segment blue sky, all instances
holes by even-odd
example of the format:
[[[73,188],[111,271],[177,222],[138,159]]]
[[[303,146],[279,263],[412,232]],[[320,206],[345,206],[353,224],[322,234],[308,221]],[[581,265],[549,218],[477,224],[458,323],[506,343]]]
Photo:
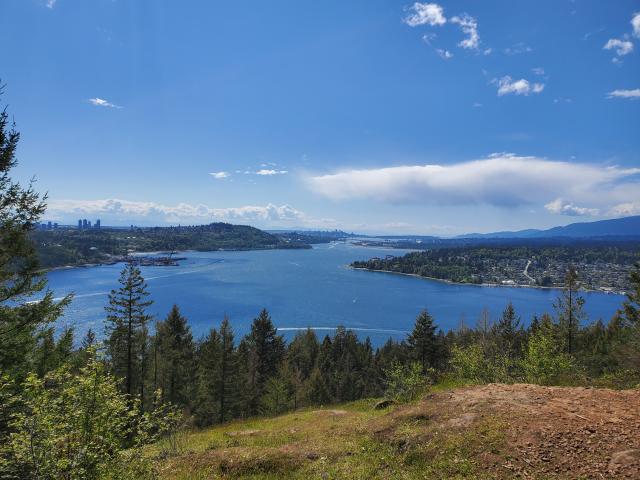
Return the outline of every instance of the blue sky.
[[[250,1],[0,0],[0,25],[5,45],[0,77],[7,86],[3,97],[22,132],[18,174],[23,181],[36,174],[40,190],[49,191],[49,219],[73,223],[77,218],[102,219],[103,224],[203,223],[222,220],[270,228],[313,227],[361,231],[449,235],[466,232],[550,226],[640,213],[640,0],[445,1],[417,3],[387,0],[337,1]]]

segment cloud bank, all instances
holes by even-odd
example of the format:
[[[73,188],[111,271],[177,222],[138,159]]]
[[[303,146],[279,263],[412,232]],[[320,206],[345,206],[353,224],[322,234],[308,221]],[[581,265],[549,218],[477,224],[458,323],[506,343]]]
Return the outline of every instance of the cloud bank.
[[[356,199],[368,199],[395,204],[423,204],[460,206],[489,205],[499,207],[517,207],[527,205],[545,206],[551,213],[593,215],[628,215],[640,213],[640,168],[627,168],[572,163],[508,154],[494,154],[488,158],[447,165],[431,164],[345,171],[333,174],[314,176],[307,179],[310,188],[321,195],[337,201]]]
[[[270,203],[264,206],[246,206],[226,208],[214,208],[201,204],[194,205],[186,203],[180,203],[176,205],[166,205],[153,202],[133,201],[117,199],[87,200],[63,200],[50,200],[47,211],[48,216],[73,223],[79,218],[100,218],[103,224],[110,224],[125,225],[130,223],[147,225],[170,224],[200,224],[214,222],[224,222],[250,224],[264,227],[294,225],[303,225],[308,221],[307,217],[300,211],[286,204],[278,206]]]

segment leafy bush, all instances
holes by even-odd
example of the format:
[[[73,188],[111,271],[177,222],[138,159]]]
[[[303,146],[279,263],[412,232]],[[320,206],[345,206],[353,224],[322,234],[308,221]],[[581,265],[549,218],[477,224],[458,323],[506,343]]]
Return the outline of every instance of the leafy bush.
[[[561,383],[565,383],[569,378],[577,376],[577,369],[573,358],[569,355],[561,351],[555,338],[552,333],[542,329],[530,337],[524,357],[521,363],[525,378],[527,382],[545,385]]]
[[[504,382],[505,383],[514,381],[509,372],[514,370],[513,365],[513,361],[505,354],[495,353],[489,356],[481,344],[472,344],[464,347],[454,345],[451,349],[450,367],[454,378],[474,383]]]
[[[92,354],[87,363],[77,374],[72,373],[67,364],[41,378],[31,373],[22,385],[21,408],[13,414],[8,423],[10,433],[6,444],[1,447],[0,477],[14,478],[17,472],[22,477],[45,479],[82,479],[131,478],[141,479],[153,477],[152,466],[142,453],[143,445],[153,442],[173,425],[177,416],[172,410],[163,408],[157,411],[141,414],[138,403],[129,401],[127,397],[118,391],[116,379],[106,372],[104,364]]]
[[[385,371],[386,383],[385,395],[390,398],[400,402],[408,402],[416,399],[427,387],[429,383],[429,372],[425,375],[421,364],[417,362],[411,363],[407,365],[393,362],[389,368]]]

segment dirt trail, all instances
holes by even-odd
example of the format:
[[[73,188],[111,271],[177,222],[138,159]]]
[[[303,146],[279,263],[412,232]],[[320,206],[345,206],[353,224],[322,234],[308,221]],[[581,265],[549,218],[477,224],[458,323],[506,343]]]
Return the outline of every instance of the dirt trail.
[[[436,412],[442,409],[450,413],[438,418],[437,414],[431,419],[445,428],[468,428],[481,419],[490,417],[498,420],[505,429],[507,448],[505,455],[484,457],[484,468],[493,475],[508,478],[592,478],[596,479],[623,478],[640,479],[640,389],[621,391],[587,388],[547,387],[522,384],[510,385],[490,384],[430,395],[421,404],[423,408]],[[395,415],[404,415],[401,410]]]

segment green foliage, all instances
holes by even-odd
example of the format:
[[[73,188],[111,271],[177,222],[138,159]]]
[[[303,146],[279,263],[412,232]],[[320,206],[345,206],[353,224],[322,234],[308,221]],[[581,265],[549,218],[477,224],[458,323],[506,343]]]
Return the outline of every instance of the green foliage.
[[[7,476],[17,475],[45,479],[148,478],[152,476],[151,464],[142,456],[141,446],[154,441],[172,426],[176,419],[175,412],[163,410],[140,415],[137,408],[131,408],[127,397],[118,391],[116,379],[107,372],[103,363],[92,353],[86,365],[75,375],[66,364],[50,372],[43,379],[31,373],[22,385],[20,400],[22,408],[14,412],[9,423],[11,432],[4,448],[0,470]]]
[[[140,392],[144,386],[144,373],[147,339],[146,323],[151,319],[145,309],[153,303],[144,299],[148,296],[147,285],[138,268],[129,262],[122,271],[119,279],[120,287],[109,294],[109,304],[105,309],[107,313],[107,322],[106,327],[107,345],[113,371],[120,378],[124,379],[123,391],[129,395]]]
[[[417,362],[413,362],[407,365],[395,362],[385,371],[386,383],[385,396],[400,402],[409,402],[414,400],[420,396],[431,382],[430,379],[435,375],[435,370],[424,371],[422,363]]]
[[[557,384],[567,379],[572,375],[576,373],[576,366],[573,358],[562,350],[553,331],[549,328],[544,326],[529,338],[526,351],[521,363],[522,369],[524,373],[525,380],[530,383],[545,385]]]
[[[161,401],[185,407],[189,404],[194,393],[193,387],[195,378],[195,348],[191,331],[186,318],[181,315],[178,308],[175,304],[166,319],[156,324],[156,333],[153,343],[153,367],[154,391],[158,389],[161,391]]]
[[[54,302],[53,294],[46,289],[46,280],[41,271],[36,253],[29,236],[46,208],[45,197],[41,197],[35,190],[31,182],[25,188],[10,178],[11,171],[17,165],[16,152],[19,143],[20,135],[9,121],[9,114],[3,109],[0,113],[0,374],[7,373],[14,377],[23,377],[31,367],[29,364],[30,354],[35,345],[35,332],[42,326],[52,322],[60,316],[71,297],[67,297],[60,302]],[[0,84],[0,96],[3,88]]]
[[[424,309],[417,317],[414,328],[407,341],[413,360],[419,362],[422,367],[423,371],[427,371],[428,369],[437,367],[440,360],[440,346],[436,332],[437,328],[431,315]]]
[[[513,362],[508,355],[501,353],[496,353],[492,356],[487,355],[482,345],[475,343],[466,346],[453,345],[451,349],[451,357],[450,362],[451,370],[455,378],[473,383],[512,382],[513,378],[510,373],[513,369]]]

